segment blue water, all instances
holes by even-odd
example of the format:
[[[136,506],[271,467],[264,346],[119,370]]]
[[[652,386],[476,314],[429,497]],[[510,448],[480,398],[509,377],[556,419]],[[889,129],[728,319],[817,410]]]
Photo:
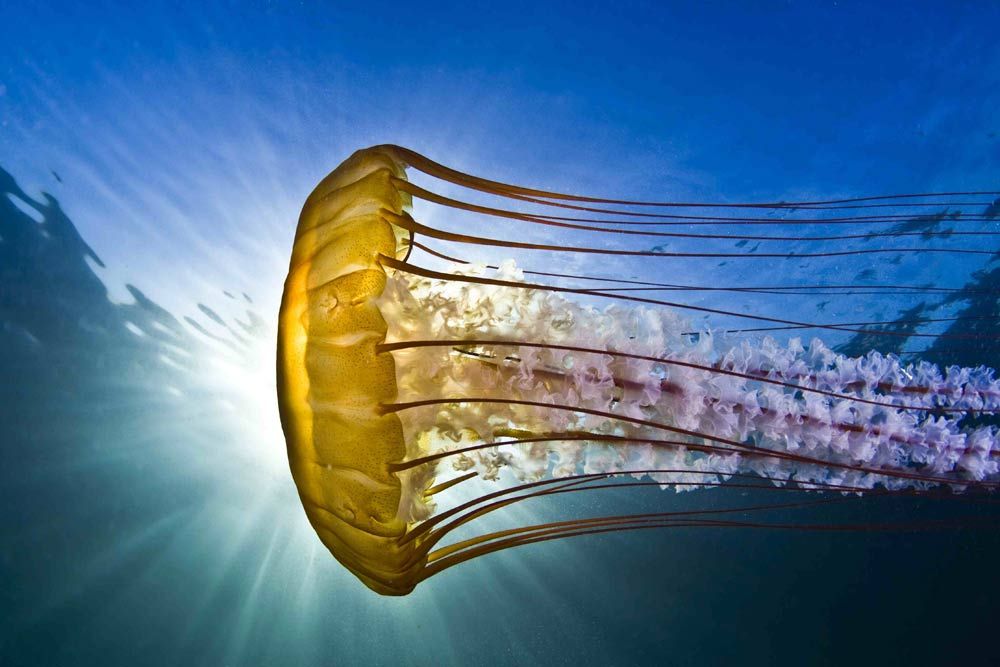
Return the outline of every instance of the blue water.
[[[515,549],[454,568],[399,599],[373,595],[326,554],[305,519],[285,462],[273,391],[275,315],[298,209],[316,181],[358,147],[393,141],[481,175],[557,189],[627,197],[738,201],[922,191],[1000,189],[1000,12],[994,4],[908,4],[904,10],[837,3],[771,3],[749,10],[724,4],[504,5],[476,12],[455,6],[292,7],[255,3],[208,9],[169,3],[137,10],[107,4],[82,8],[42,3],[8,10],[0,20],[0,647],[0,665],[110,665],[939,664],[998,662],[993,638],[1000,531],[969,525],[997,515],[991,506],[900,499],[838,504],[812,513],[816,523],[867,524],[942,519],[949,530],[815,533],[698,528],[584,538]],[[989,258],[923,257],[894,264],[849,258],[807,270],[789,264],[770,269],[778,279],[880,279],[1000,290],[1000,267]],[[824,305],[800,301],[770,307],[833,320],[998,316],[996,298],[880,300],[866,295]],[[712,490],[680,495],[653,489],[516,509],[513,522],[706,506]],[[947,345],[911,339],[893,350],[948,363],[1000,365],[996,344]],[[916,221],[908,229],[928,232],[922,243],[998,248],[995,238],[948,239],[946,220]],[[989,333],[993,319],[966,320],[958,332]],[[747,491],[740,504],[774,502],[773,494]],[[846,338],[832,342],[861,350],[874,343]],[[997,206],[969,209],[997,218]]]

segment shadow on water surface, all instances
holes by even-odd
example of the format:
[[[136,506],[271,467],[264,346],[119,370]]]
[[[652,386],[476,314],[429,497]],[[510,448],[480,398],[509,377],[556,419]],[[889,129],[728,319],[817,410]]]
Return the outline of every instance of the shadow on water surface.
[[[1000,367],[1000,348],[993,339],[1000,316],[1000,266],[995,266],[1000,259],[999,249],[986,267],[972,273],[971,278],[960,290],[946,295],[937,301],[923,302],[901,312],[895,320],[886,324],[882,329],[898,334],[891,338],[861,333],[837,348],[838,352],[856,357],[873,349],[914,359],[919,358],[943,367],[954,365],[968,367],[984,365],[994,368]],[[918,216],[889,228],[888,233],[906,233],[919,232],[924,240],[947,237],[955,230],[947,224],[954,219],[959,211],[944,210],[933,214]],[[941,332],[947,336],[934,339],[930,345],[916,354],[907,354],[903,352],[910,337],[931,320],[959,306],[952,322]],[[1000,214],[1000,197],[983,209],[979,215],[986,224],[994,224]]]
[[[105,266],[52,196],[44,193],[39,201],[26,194],[7,171],[0,169],[0,420],[0,504],[4,509],[4,535],[0,547],[0,601],[4,620],[0,635],[0,655],[28,665],[46,659],[69,665],[96,658],[95,648],[112,660],[97,627],[107,623],[130,625],[117,615],[144,608],[150,619],[191,614],[194,600],[185,596],[185,581],[152,581],[143,594],[158,596],[144,605],[113,604],[129,594],[128,586],[148,576],[152,559],[168,550],[182,526],[196,520],[210,499],[234,507],[257,480],[253,460],[231,444],[241,434],[219,416],[242,408],[240,399],[206,378],[221,372],[248,372],[255,362],[254,344],[270,345],[270,333],[245,293],[219,293],[230,309],[241,308],[246,315],[227,321],[212,307],[199,303],[199,316],[180,320],[132,285],[126,286],[133,303],[113,303],[94,268]],[[176,636],[150,634],[137,638],[124,657],[171,646],[176,661]],[[235,495],[226,498],[218,470],[242,480]]]

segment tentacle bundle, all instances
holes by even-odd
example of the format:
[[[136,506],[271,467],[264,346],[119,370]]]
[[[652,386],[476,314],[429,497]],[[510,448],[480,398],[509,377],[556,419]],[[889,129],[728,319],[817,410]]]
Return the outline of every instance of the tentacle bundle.
[[[504,219],[499,235],[515,235],[520,224],[552,226],[613,236],[661,236],[810,243],[872,236],[742,236],[678,234],[619,229],[623,225],[707,223],[706,217],[639,212],[631,209],[722,206],[611,200],[559,194],[490,181],[447,168],[399,146],[378,146],[357,152],[317,185],[301,212],[279,318],[278,393],[291,470],[309,520],[331,553],[375,592],[404,596],[425,578],[479,555],[551,539],[612,531],[699,525],[824,530],[843,526],[720,519],[724,513],[766,509],[770,506],[583,518],[501,530],[448,544],[443,538],[485,515],[530,498],[629,486],[761,488],[872,496],[994,491],[1000,484],[1000,435],[996,426],[975,419],[1000,413],[1000,381],[989,367],[942,369],[872,352],[856,358],[837,354],[820,341],[738,340],[693,330],[688,311],[767,324],[744,332],[809,329],[893,336],[869,323],[822,324],[641,296],[632,290],[688,290],[700,287],[618,277],[521,269],[510,259],[494,265],[471,264],[422,244],[412,234],[443,242],[521,251],[656,258],[817,258],[877,252],[928,252],[990,255],[980,248],[867,249],[809,253],[666,252],[592,246],[557,246],[447,232],[422,225],[410,215],[411,197],[455,210]],[[463,188],[549,211],[530,215],[445,198],[406,181],[405,166]],[[930,194],[796,203],[819,212],[931,196]],[[437,494],[467,482],[468,500],[436,512]],[[714,289],[776,294],[781,300],[810,287],[738,287]],[[786,224],[761,217],[710,217],[711,224]],[[419,257],[450,261],[448,271],[432,270],[408,258],[412,247]],[[819,222],[895,223],[880,216],[818,218]],[[731,204],[739,208],[781,210],[788,204]],[[593,219],[593,214],[644,218],[640,221]],[[449,468],[458,475],[436,485],[433,478]],[[831,502],[828,498],[769,507],[789,507]],[[626,211],[599,208],[594,204],[627,205]],[[506,488],[488,487],[504,475]],[[909,292],[923,287],[884,286]]]
[[[386,274],[377,261],[378,255],[396,256],[402,232],[379,217],[383,208],[399,214],[409,205],[409,196],[399,192],[390,179],[405,177],[401,166],[388,152],[372,149],[357,152],[323,180],[307,199],[299,220],[279,318],[277,379],[280,412],[292,473],[309,520],[332,554],[371,588],[383,594],[406,594],[413,588],[424,561],[413,557],[415,543],[397,544],[408,525],[397,516],[402,485],[387,466],[404,458],[405,448],[400,418],[392,414],[380,414],[378,404],[394,401],[397,391],[393,355],[375,351],[386,335],[386,323],[375,302],[386,285]]]

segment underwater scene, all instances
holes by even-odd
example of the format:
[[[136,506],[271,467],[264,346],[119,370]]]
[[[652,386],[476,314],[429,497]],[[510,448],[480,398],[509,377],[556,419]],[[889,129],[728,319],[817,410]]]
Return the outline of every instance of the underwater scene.
[[[818,1],[749,3],[506,3],[496,6],[316,3],[24,4],[0,23],[0,665],[672,665],[993,664],[1000,539],[1000,67],[1000,8],[993,3],[878,5]]]

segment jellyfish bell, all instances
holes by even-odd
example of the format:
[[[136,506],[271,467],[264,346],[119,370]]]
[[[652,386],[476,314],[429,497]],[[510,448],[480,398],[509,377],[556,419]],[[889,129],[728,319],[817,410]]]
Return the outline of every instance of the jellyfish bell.
[[[318,184],[304,205],[297,229],[279,317],[277,394],[291,471],[309,521],[330,553],[369,587],[385,595],[404,595],[429,576],[479,555],[539,541],[619,530],[742,523],[685,512],[582,518],[497,531],[441,546],[451,531],[525,499],[623,486],[654,485],[678,489],[763,483],[768,487],[846,494],[925,493],[933,489],[992,490],[998,481],[998,438],[993,425],[965,425],[963,418],[1000,409],[1000,387],[989,368],[940,368],[873,352],[855,358],[837,353],[818,340],[719,339],[708,331],[694,332],[685,312],[744,318],[773,329],[816,329],[870,336],[883,331],[856,324],[818,324],[787,317],[733,311],[655,296],[680,289],[673,283],[526,269],[509,260],[481,266],[448,254],[429,243],[617,258],[742,257],[746,253],[690,252],[544,243],[434,229],[413,219],[412,199],[493,219],[618,237],[789,240],[784,236],[742,236],[651,231],[673,219],[661,210],[676,204],[578,197],[494,182],[452,170],[397,145],[359,150]],[[406,180],[407,169],[510,203],[505,208],[445,197]],[[435,506],[436,495],[475,478],[490,481],[505,477],[514,482],[443,509]],[[858,201],[796,203],[816,210],[859,205]],[[411,258],[414,254],[450,262],[443,271]],[[977,249],[922,247],[920,251],[991,254]],[[799,257],[838,256],[837,250],[795,254]],[[762,252],[756,258],[790,255]]]
[[[423,562],[413,557],[414,543],[399,544],[408,526],[398,515],[402,484],[386,465],[403,459],[405,448],[401,424],[396,414],[380,414],[378,405],[396,398],[395,368],[391,354],[378,354],[375,346],[384,339],[387,326],[374,300],[384,290],[386,275],[378,260],[380,254],[397,255],[397,230],[379,217],[383,207],[401,214],[407,198],[393,187],[388,177],[402,174],[401,166],[385,151],[362,151],[351,157],[317,186],[304,205],[296,235],[279,317],[277,382],[281,423],[285,433],[292,474],[310,522],[333,555],[374,590],[387,594],[404,594],[412,590]]]

